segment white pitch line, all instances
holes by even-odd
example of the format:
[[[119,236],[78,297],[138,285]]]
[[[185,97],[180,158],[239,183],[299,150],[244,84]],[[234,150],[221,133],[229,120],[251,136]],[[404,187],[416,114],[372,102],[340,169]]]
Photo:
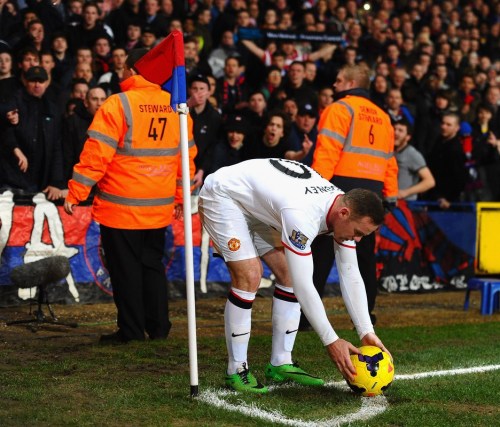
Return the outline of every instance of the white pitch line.
[[[385,411],[388,407],[388,403],[385,396],[381,395],[373,397],[361,397],[361,406],[359,410],[355,412],[338,416],[328,419],[323,419],[310,421],[288,418],[279,411],[270,411],[259,408],[256,404],[249,405],[241,402],[236,405],[228,402],[224,398],[227,396],[238,396],[237,392],[226,390],[213,390],[209,389],[201,393],[197,399],[210,405],[230,411],[278,424],[295,427],[336,427],[356,421],[365,421]],[[420,373],[403,375],[396,375],[395,380],[409,380],[439,376],[456,375],[481,372],[485,372],[500,369],[500,365],[487,365],[477,367],[454,369],[450,370],[432,371]],[[326,382],[326,387],[348,390],[350,389],[344,381]],[[296,387],[293,383],[269,386],[270,390],[288,387]]]
[[[310,421],[288,418],[279,411],[270,411],[259,408],[254,404],[248,405],[242,402],[236,405],[226,401],[223,397],[230,395],[237,396],[237,392],[218,390],[208,390],[200,394],[198,399],[213,406],[252,417],[278,424],[295,427],[336,427],[348,422],[367,420],[385,411],[387,407],[387,401],[384,395],[369,398],[361,397],[361,406],[359,410],[349,414],[345,414],[328,419],[323,419]]]
[[[455,369],[449,370],[433,371],[413,374],[401,375],[396,375],[395,379],[400,380],[410,380],[422,378],[433,377],[437,376],[458,375],[472,373],[485,372],[500,369],[500,365],[488,365],[484,366],[480,366],[476,367]]]

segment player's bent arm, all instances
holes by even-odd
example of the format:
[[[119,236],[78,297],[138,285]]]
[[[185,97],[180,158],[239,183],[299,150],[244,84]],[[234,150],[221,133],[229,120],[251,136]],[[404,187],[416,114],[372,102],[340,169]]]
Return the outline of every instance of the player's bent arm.
[[[374,329],[370,319],[366,294],[364,283],[359,270],[354,242],[345,242],[341,244],[334,241],[334,247],[336,263],[338,271],[342,295],[344,302],[361,340],[367,333],[373,333]]]
[[[312,326],[319,336],[324,345],[330,344],[339,338],[335,332],[327,317],[322,301],[312,281],[313,273],[313,269],[312,254],[300,255],[285,247],[285,255],[295,294],[300,304],[302,310]]]
[[[322,302],[312,282],[313,268],[312,256],[296,254],[285,246],[285,255],[292,280],[295,295],[301,306],[302,310],[325,346],[329,356],[344,377],[352,380],[355,373],[355,369],[350,359],[350,353],[360,353],[354,345],[338,337],[328,319]]]

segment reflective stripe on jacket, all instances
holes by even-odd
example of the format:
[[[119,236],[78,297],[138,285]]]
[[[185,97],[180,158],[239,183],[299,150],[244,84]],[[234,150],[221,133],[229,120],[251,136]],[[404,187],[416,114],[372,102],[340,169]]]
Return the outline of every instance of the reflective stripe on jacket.
[[[109,97],[96,113],[88,131],[88,138],[80,157],[80,162],[74,167],[73,176],[68,185],[69,190],[68,201],[74,203],[85,201],[93,185],[98,184],[92,210],[93,218],[98,222],[109,227],[127,229],[151,229],[163,227],[170,224],[175,203],[182,203],[182,178],[179,117],[170,106],[170,95],[155,84],[150,83],[137,74],[121,83],[123,92]],[[188,132],[191,181],[194,175],[194,160],[196,149],[192,135],[192,121],[188,115]]]
[[[315,150],[312,167],[316,170],[325,178],[330,180],[334,177],[349,177],[364,180],[378,181],[383,187],[382,195],[386,197],[396,197],[398,192],[397,177],[397,163],[394,154],[394,132],[388,115],[381,109],[366,98],[359,96],[347,95],[326,108],[322,114],[318,125],[319,133]]]

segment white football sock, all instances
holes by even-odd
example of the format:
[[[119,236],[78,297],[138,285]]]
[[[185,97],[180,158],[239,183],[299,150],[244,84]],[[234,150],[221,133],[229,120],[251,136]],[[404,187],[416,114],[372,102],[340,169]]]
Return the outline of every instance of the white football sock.
[[[272,316],[273,333],[272,342],[272,347],[271,364],[275,366],[292,363],[292,352],[299,325],[300,317],[300,306],[294,294],[293,289],[276,284],[273,297]]]
[[[250,339],[252,306],[256,293],[248,292],[231,287],[224,313],[226,342],[228,353],[228,366],[227,373],[230,375],[234,374],[245,362],[248,369],[247,355],[249,339]]]

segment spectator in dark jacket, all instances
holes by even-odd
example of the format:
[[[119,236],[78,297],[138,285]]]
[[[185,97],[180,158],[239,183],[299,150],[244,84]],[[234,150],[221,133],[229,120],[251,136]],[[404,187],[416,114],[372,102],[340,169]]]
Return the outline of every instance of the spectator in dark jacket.
[[[224,140],[217,143],[214,148],[212,169],[211,172],[214,172],[219,169],[226,166],[230,166],[249,159],[249,148],[246,139],[246,135],[248,131],[248,125],[244,116],[238,115],[229,117],[224,127],[225,135]]]
[[[284,155],[288,159],[297,160],[309,166],[312,164],[313,155],[318,133],[317,124],[318,112],[316,108],[310,104],[305,104],[300,106],[299,106],[297,115],[292,125],[289,139],[291,151],[290,151]]]
[[[38,65],[27,70],[24,76],[26,84],[25,89],[18,93],[14,102],[19,112],[19,125],[8,130],[4,142],[13,155],[8,159],[10,175],[6,177],[6,183],[10,187],[30,192],[46,192],[48,200],[54,200],[65,197],[62,190],[65,186],[63,179],[63,173],[60,117],[55,106],[44,96],[48,85],[48,76],[45,70]]]
[[[99,19],[99,15],[100,11],[96,3],[93,2],[89,2],[84,5],[82,15],[83,19],[81,25],[73,26],[68,28],[71,49],[75,52],[77,48],[83,47],[91,48],[99,37],[108,37],[109,35]]]
[[[87,130],[90,125],[95,114],[98,109],[106,99],[106,92],[100,87],[91,88],[87,93],[83,103],[76,106],[73,114],[69,115],[63,123],[62,134],[62,145],[64,169],[64,181],[66,182],[71,178],[74,165],[78,163],[80,154],[87,138]]]
[[[193,121],[193,135],[198,151],[194,160],[196,168],[193,185],[197,188],[201,186],[205,177],[211,172],[213,149],[220,139],[221,135],[222,118],[218,111],[214,109],[208,101],[210,94],[210,85],[206,76],[202,74],[196,74],[190,78],[189,89],[190,100],[189,98],[190,113]]]
[[[465,166],[466,160],[459,137],[460,123],[459,115],[452,113],[445,113],[442,118],[441,123],[441,133],[434,145],[433,149],[427,159],[429,167],[436,181],[436,185],[429,193],[429,199],[437,201],[440,207],[444,209],[449,208],[452,202],[459,202],[462,192],[464,191],[467,178],[467,171]]]

